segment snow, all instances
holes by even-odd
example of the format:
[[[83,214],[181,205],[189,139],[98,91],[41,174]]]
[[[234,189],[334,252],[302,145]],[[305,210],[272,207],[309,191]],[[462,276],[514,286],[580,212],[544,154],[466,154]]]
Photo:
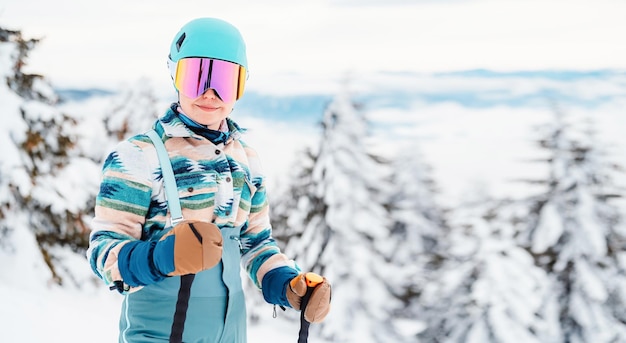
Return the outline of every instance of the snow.
[[[564,230],[564,225],[556,207],[553,203],[547,203],[542,209],[541,213],[540,224],[537,228],[534,235],[532,251],[536,253],[542,253],[549,247],[555,244],[556,242],[561,236]]]
[[[118,325],[122,296],[103,287],[95,288],[91,285],[86,286],[84,290],[68,290],[55,287],[37,287],[36,291],[30,288],[16,285],[2,281],[0,285],[0,303],[3,307],[0,311],[0,320],[4,323],[0,338],[2,342],[56,343],[79,342],[108,343],[117,341]],[[296,342],[298,337],[299,322],[288,323],[272,317],[272,308],[268,305],[265,318],[262,319],[262,325],[250,326],[248,333],[248,343],[268,343],[268,337],[272,337],[272,342]],[[18,285],[42,285],[42,279],[21,279]],[[326,342],[311,333],[309,341],[323,343]],[[72,266],[77,270],[90,268],[85,263]],[[30,253],[29,257],[23,256],[22,262],[35,260]]]
[[[433,163],[436,177],[451,203],[457,203],[469,190],[463,187],[481,179],[486,188],[478,191],[489,192],[494,189],[497,194],[513,195],[505,181],[511,178],[542,174],[540,170],[521,168],[512,156],[530,156],[530,150],[523,145],[531,143],[523,128],[530,128],[541,119],[535,110],[502,108],[468,109],[456,104],[436,104],[415,108],[417,126],[402,125],[402,130],[413,133],[425,138],[420,146],[426,160]],[[90,284],[79,290],[58,289],[54,286],[41,287],[49,282],[33,242],[30,250],[26,244],[20,246],[19,255],[12,257],[2,256],[4,268],[0,275],[21,275],[21,270],[32,270],[34,266],[43,273],[26,273],[40,277],[31,279],[17,277],[0,282],[0,301],[4,310],[0,312],[0,321],[10,323],[0,336],[3,341],[46,342],[81,342],[87,338],[94,343],[115,341],[121,296],[113,292]],[[246,137],[258,149],[271,176],[276,182],[284,176],[275,170],[286,169],[292,162],[296,151],[317,141],[315,129],[308,127],[293,133],[293,127],[282,122],[269,123],[259,118],[241,117],[241,121],[251,128]],[[261,325],[250,325],[249,342],[267,342],[267,337],[272,337],[273,342],[293,342],[297,334],[297,323],[271,319],[271,312],[268,307]],[[558,218],[547,203],[542,221],[546,228],[537,231],[547,235],[545,239],[535,239],[534,242],[542,242],[546,247],[536,247],[536,251],[542,251],[558,237]],[[526,307],[537,305],[519,303],[512,309],[520,323],[529,321]],[[482,322],[478,322],[469,333],[468,341],[481,341],[486,333]],[[458,285],[464,276],[461,268],[447,276],[444,286]],[[91,108],[90,113],[95,117],[103,111],[102,104],[105,100],[91,99],[93,104],[82,104]],[[472,242],[467,240],[457,246],[457,253],[464,255],[475,251]],[[420,331],[423,324],[417,323],[400,324],[403,332],[411,334]],[[597,285],[591,279],[584,286],[595,297],[602,297]],[[499,266],[497,260],[488,260],[495,263],[493,275],[502,275],[507,272],[507,267]],[[104,150],[102,142],[84,141],[96,151]],[[397,116],[389,119],[402,121],[406,111],[395,110]],[[76,114],[80,106],[70,103],[64,108]],[[84,261],[70,268],[78,270],[89,270]],[[507,277],[519,283],[524,282],[525,278],[514,275]],[[334,305],[342,308],[342,298],[338,292]],[[528,293],[521,293],[519,298],[536,301]],[[68,184],[67,193],[80,186]],[[364,273],[358,264],[352,272]],[[608,131],[619,132],[611,125],[607,125]],[[337,323],[342,321],[330,315],[329,319]],[[393,142],[382,142],[382,146],[393,146]],[[528,189],[520,189],[518,194],[526,194]],[[463,153],[459,153],[458,147],[464,147]],[[67,173],[79,173],[70,168]],[[508,324],[501,323],[504,331]],[[274,153],[278,147],[282,154]],[[489,294],[489,288],[481,289]],[[607,117],[598,117],[610,122]],[[476,284],[478,291],[483,286]],[[524,337],[522,332],[515,337]],[[323,342],[319,337],[314,342]],[[29,240],[17,238],[25,243]],[[376,297],[375,293],[367,296]]]
[[[350,88],[357,94],[393,96],[405,89],[404,98],[387,98],[393,104],[366,107],[368,118],[374,122],[373,148],[385,156],[401,156],[403,152],[419,150],[425,165],[431,166],[439,191],[436,199],[450,208],[490,197],[520,198],[546,188],[513,181],[546,177],[547,167],[528,161],[547,157],[536,150],[537,126],[549,120],[553,110],[542,95],[557,94],[565,112],[574,117],[592,119],[599,134],[597,142],[616,163],[626,164],[625,74],[606,70],[607,77],[574,76],[563,79],[549,77],[549,73],[490,76],[475,71],[442,73],[418,72],[404,76],[370,71],[356,74]],[[64,266],[77,277],[62,287],[56,286],[33,237],[25,226],[12,235],[11,242],[21,242],[18,247],[6,247],[0,239],[0,322],[4,323],[0,342],[115,342],[121,297],[93,279],[85,258],[60,251],[54,253],[68,261]],[[477,223],[473,236],[455,236],[449,252],[463,261],[478,257],[479,265],[457,265],[424,290],[426,294],[455,293],[474,271],[484,277],[470,287],[475,301],[494,307],[480,314],[494,321],[476,321],[465,334],[467,342],[486,342],[493,329],[502,339],[510,332],[510,341],[531,341],[519,325],[532,324],[549,337],[560,337],[559,328],[551,323],[537,323],[534,314],[541,305],[545,318],[554,318],[559,309],[542,284],[546,276],[537,270],[527,271],[533,260],[528,254]],[[129,109],[112,102],[112,98],[104,96],[58,106],[82,123],[72,131],[86,156],[78,157],[56,177],[42,179],[49,187],[36,189],[35,198],[52,205],[52,211],[72,210],[85,205],[97,186],[99,170],[87,159],[98,160],[105,155],[113,144],[101,120],[109,116],[108,130],[121,130]],[[306,118],[294,121],[274,120],[235,111],[232,117],[249,129],[244,139],[259,152],[270,181],[270,197],[280,188],[297,161],[296,152],[318,144],[320,130]],[[271,97],[286,95],[333,94],[341,87],[338,75],[292,73],[301,65],[284,67],[260,50],[272,50],[254,42],[251,47],[258,66],[271,62],[276,64],[252,75],[249,89]],[[380,308],[391,305],[379,283],[363,290],[352,280],[337,288],[329,321],[331,329],[338,330],[351,319],[356,323],[354,341],[370,341],[365,325],[383,315],[382,311],[369,314],[362,308],[351,308],[349,300],[358,295],[372,300],[370,306]],[[0,177],[7,176],[25,195],[32,186],[13,143],[22,140],[25,124],[19,115],[5,115],[0,126],[0,144],[3,148]],[[600,275],[585,261],[577,261],[578,287],[587,298],[577,295],[572,301],[581,322],[593,325],[606,316],[592,302],[607,299],[606,275]],[[590,193],[580,194],[580,242],[564,252],[574,257],[583,249],[593,257],[605,254],[604,234],[591,205]],[[259,308],[260,324],[249,325],[249,342],[294,342],[297,336],[298,320],[274,319],[269,305]],[[61,84],[87,88],[93,81],[83,81],[84,75],[64,75],[59,60],[60,38],[51,31],[50,43],[43,43],[41,55],[56,56],[45,62],[36,48],[32,67]],[[532,242],[532,251],[541,253],[555,244],[566,228],[556,203],[548,202],[543,208]],[[553,65],[578,68],[623,66],[624,52],[599,54],[617,59],[604,65],[573,58],[572,50],[563,49],[569,64],[559,64],[564,59],[555,57],[544,63],[535,58],[527,64],[505,63],[507,54],[498,55],[499,67],[542,68]],[[141,104],[148,110],[163,111],[171,94],[169,80],[157,76],[153,84],[144,79],[120,88],[140,90],[127,94],[131,103],[148,99],[140,92],[154,86],[155,99]],[[433,68],[465,69],[480,66],[478,53],[468,52],[466,60],[450,53],[457,50],[445,46],[427,59],[409,62],[426,65],[435,57],[448,56],[433,64]],[[355,218],[337,210],[336,223],[353,225],[373,237],[385,240],[386,232],[372,229],[380,224],[376,210]],[[105,66],[118,66],[120,70],[101,69],[121,84],[120,74],[138,76],[141,70],[166,70],[161,57],[157,63],[150,58],[144,66],[132,65],[124,70],[120,61],[106,60]],[[597,3],[607,19],[594,33],[624,32],[618,12],[608,0]],[[0,113],[17,114],[22,100],[1,84]],[[334,193],[326,194],[329,204],[353,190],[350,176],[335,174]],[[416,319],[397,319],[392,323],[403,335],[410,336],[426,329],[424,323]],[[587,18],[579,14],[562,25],[584,36],[593,35],[580,31],[589,20],[599,20],[597,12]],[[524,15],[544,18],[532,29],[551,28],[553,19],[544,12],[535,12],[520,4],[515,5]],[[40,103],[30,103],[26,108],[43,119],[54,118],[56,112]],[[364,263],[353,263],[347,272],[356,277],[368,278],[370,271]],[[12,3],[3,15],[20,24],[19,17],[10,15],[15,9],[33,5],[33,0]],[[433,26],[437,23],[426,15],[446,13],[440,5],[430,5],[420,17]],[[9,45],[0,44],[1,67],[11,65]],[[372,261],[370,249],[352,250],[357,261]],[[14,215],[2,219],[7,226],[22,225],[24,218]],[[337,18],[348,18],[344,8],[335,13],[329,27],[338,28]],[[251,42],[263,34],[273,37],[267,27],[257,26]],[[277,22],[265,21],[271,32],[286,32]],[[320,250],[316,247],[303,254],[303,260],[313,260]],[[366,193],[353,194],[362,208],[369,200]],[[60,8],[59,3],[44,2],[39,10]],[[584,13],[584,2],[576,2],[570,11]],[[626,178],[616,179],[617,191],[626,189]],[[509,9],[492,3],[491,11],[509,13]],[[354,15],[362,20],[371,17],[374,9]],[[459,34],[471,38],[480,33],[480,28]],[[7,187],[1,186],[0,200],[9,199]],[[314,231],[307,231],[301,240],[315,239]],[[505,33],[522,36],[522,32],[510,27]],[[335,154],[347,162],[357,155]],[[314,330],[310,341],[324,343]],[[405,16],[413,20],[416,14],[412,6]],[[484,40],[470,50],[477,51],[488,44]],[[346,249],[331,241],[327,249]],[[618,254],[622,266],[626,266],[626,253]],[[479,1],[478,8],[485,9],[489,1]],[[0,75],[10,75],[8,68],[0,68]],[[438,33],[439,38],[452,35],[452,31]],[[364,177],[381,178],[383,174],[373,173]],[[158,29],[172,31],[172,23]],[[78,33],[71,26],[60,31]],[[565,175],[568,168],[564,163],[559,171]],[[552,42],[557,33],[544,35]],[[330,273],[340,268],[330,263]],[[30,31],[43,32],[37,24]],[[516,49],[515,56],[529,56]],[[146,51],[157,56],[152,45]],[[374,261],[374,270],[384,264]],[[303,41],[318,42],[317,36]],[[309,205],[303,200],[298,204],[304,208]],[[455,13],[453,18],[468,18]],[[265,44],[270,38],[258,38]],[[432,54],[426,47],[419,50]]]

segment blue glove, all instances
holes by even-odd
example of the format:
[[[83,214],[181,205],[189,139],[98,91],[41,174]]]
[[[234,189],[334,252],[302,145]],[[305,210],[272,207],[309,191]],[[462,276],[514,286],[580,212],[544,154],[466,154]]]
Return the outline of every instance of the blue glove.
[[[213,223],[194,221],[185,221],[178,224],[158,241],[136,241],[127,243],[122,247],[118,256],[118,266],[124,283],[134,287],[152,284],[162,280],[168,276],[194,274],[214,267],[221,260],[223,241],[219,228]]]

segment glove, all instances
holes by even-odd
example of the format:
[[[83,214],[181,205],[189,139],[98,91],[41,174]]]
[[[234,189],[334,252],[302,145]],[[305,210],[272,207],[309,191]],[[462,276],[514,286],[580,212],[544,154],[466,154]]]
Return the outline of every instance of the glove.
[[[311,323],[317,323],[322,322],[330,310],[331,292],[331,286],[327,279],[316,274],[312,273],[301,273],[290,281],[286,291],[286,296],[291,307],[297,310],[301,310],[302,300],[310,287],[311,290],[310,297],[304,311],[304,318]]]
[[[169,276],[174,276],[190,274],[195,274],[201,271],[209,269],[215,266],[222,259],[223,239],[220,230],[215,224],[207,222],[191,221],[183,221],[175,226],[155,244],[153,254],[153,261],[156,268],[163,274]]]

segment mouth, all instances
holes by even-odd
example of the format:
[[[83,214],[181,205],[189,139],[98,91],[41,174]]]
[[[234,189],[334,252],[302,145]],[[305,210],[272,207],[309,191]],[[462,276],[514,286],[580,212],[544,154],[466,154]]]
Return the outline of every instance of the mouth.
[[[219,106],[209,105],[195,105],[201,110],[207,112],[213,112],[219,109],[220,108]]]

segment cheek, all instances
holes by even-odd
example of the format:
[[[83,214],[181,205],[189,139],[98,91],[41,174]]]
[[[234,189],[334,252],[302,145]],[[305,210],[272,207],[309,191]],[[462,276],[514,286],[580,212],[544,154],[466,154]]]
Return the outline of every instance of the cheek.
[[[192,100],[191,100],[188,98],[181,94],[179,94],[178,99],[180,106],[184,113],[189,113],[192,107]]]
[[[190,114],[192,112],[192,108],[191,107],[188,103],[183,103],[181,100],[180,104],[180,108],[181,108],[183,113],[188,114]]]
[[[230,113],[233,111],[236,100],[235,102],[229,103],[224,103],[224,107],[227,112]]]

